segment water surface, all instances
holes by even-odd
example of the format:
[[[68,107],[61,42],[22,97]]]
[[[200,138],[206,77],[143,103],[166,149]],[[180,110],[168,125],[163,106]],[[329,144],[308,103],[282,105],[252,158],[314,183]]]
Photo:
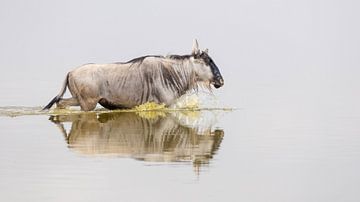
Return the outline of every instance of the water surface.
[[[154,113],[118,112],[98,113],[100,112],[48,115],[0,116],[1,140],[0,170],[2,198],[17,201],[29,200],[36,201],[116,201],[120,200],[131,201],[185,201],[217,201],[225,199],[265,201],[269,198],[273,201],[356,201],[357,187],[360,181],[358,160],[360,156],[359,117],[329,116],[325,119],[314,116],[302,116],[291,107],[286,110],[274,109],[277,113],[271,110],[250,108],[231,111],[207,110]],[[311,115],[310,111],[303,111],[302,115]]]

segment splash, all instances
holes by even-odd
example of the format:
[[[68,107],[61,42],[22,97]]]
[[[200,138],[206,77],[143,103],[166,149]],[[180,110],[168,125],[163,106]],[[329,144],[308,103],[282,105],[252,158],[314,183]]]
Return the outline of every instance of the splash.
[[[41,111],[42,107],[34,107],[16,106],[8,106],[4,107],[0,107],[0,116],[4,116],[13,117],[25,115],[37,115],[46,114],[46,112],[43,112]]]
[[[198,109],[208,109],[223,108],[222,105],[217,98],[212,92],[202,91],[191,91],[184,95],[179,98],[176,102],[176,103],[171,106],[171,108],[176,109],[187,109],[191,110]]]
[[[178,99],[175,104],[172,105],[171,108],[176,109],[196,109],[200,108],[200,100],[198,95],[194,94],[186,94]]]

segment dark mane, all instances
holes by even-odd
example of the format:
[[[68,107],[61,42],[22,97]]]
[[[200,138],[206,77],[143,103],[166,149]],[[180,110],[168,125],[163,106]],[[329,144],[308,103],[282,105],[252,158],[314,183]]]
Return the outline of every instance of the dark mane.
[[[130,60],[126,62],[116,62],[113,64],[120,64],[137,63],[142,63],[144,59],[148,57],[165,58],[164,56],[158,55],[147,55],[139,57],[138,57]],[[193,55],[169,55],[165,57],[168,58],[176,60],[184,60],[189,58]]]
[[[149,57],[164,58],[163,56],[159,55],[145,55],[147,56],[143,56],[132,59],[126,62],[115,62],[115,64],[122,64],[135,63],[139,63],[137,62],[141,63],[145,58]]]
[[[167,58],[179,60],[189,59],[192,55],[170,55],[166,57],[169,57]]]

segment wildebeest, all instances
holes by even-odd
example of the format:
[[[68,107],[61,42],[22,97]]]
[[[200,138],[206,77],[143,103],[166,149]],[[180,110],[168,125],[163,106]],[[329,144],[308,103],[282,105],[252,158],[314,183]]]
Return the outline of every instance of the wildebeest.
[[[218,68],[212,59],[208,54],[207,50],[201,51],[196,40],[194,42],[191,54],[187,55],[156,56],[152,55],[136,58],[126,62],[107,64],[87,64],[79,67],[68,73],[59,94],[51,100],[49,104],[45,106],[43,110],[50,109],[55,102],[59,108],[64,108],[68,106],[80,106],[82,110],[87,111],[93,110],[98,103],[104,107],[110,109],[130,108],[148,102],[162,103],[168,106],[174,103],[176,99],[185,94],[189,90],[197,88],[199,83],[204,83],[211,84],[216,88],[220,87],[225,83]],[[66,99],[62,98],[68,86],[72,97]]]

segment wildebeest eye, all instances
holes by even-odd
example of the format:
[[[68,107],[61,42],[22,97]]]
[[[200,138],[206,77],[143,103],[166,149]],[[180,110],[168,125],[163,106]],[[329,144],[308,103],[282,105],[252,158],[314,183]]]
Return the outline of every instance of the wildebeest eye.
[[[201,58],[201,54],[196,54],[195,53],[194,58],[197,59]]]
[[[210,64],[211,60],[208,56],[205,61],[207,64]]]
[[[208,56],[206,57],[204,57],[202,58],[205,64],[206,63],[208,66],[210,64],[211,60]]]

